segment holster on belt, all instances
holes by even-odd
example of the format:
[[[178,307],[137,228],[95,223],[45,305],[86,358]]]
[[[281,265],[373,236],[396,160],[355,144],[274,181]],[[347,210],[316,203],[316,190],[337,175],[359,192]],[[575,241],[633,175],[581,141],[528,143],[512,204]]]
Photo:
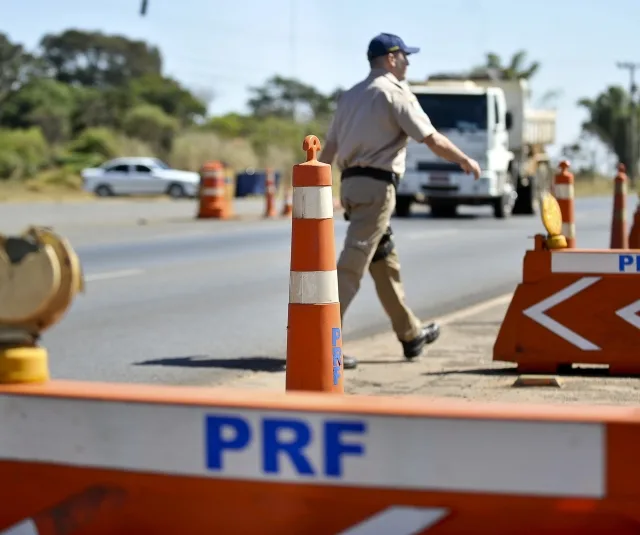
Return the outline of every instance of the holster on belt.
[[[392,238],[393,234],[392,230],[389,225],[381,238],[374,254],[371,261],[372,263],[377,261],[382,260],[388,256],[393,252],[395,245]]]

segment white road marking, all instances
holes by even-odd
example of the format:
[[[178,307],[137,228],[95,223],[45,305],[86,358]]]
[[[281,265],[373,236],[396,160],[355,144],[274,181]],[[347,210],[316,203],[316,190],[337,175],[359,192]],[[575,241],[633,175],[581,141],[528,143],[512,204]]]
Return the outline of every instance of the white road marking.
[[[584,277],[536,304],[523,311],[523,314],[573,345],[584,351],[599,351],[601,348],[550,317],[545,313],[550,309],[560,303],[564,302],[580,292],[598,282],[602,277]]]
[[[462,309],[442,317],[437,321],[441,325],[447,325],[464,319],[468,317],[482,312],[496,306],[508,303],[513,298],[513,293],[508,293],[479,303]]]
[[[92,274],[84,276],[85,282],[92,282],[96,281],[107,280],[130,277],[140,275],[144,273],[144,270],[136,269],[131,269],[127,270],[124,270],[109,272]]]

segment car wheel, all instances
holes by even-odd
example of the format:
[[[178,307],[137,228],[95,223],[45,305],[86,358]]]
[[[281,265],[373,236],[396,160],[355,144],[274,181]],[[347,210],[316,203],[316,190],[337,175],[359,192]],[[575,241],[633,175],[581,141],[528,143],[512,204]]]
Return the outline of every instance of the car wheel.
[[[182,185],[178,184],[173,184],[168,188],[167,193],[170,197],[174,199],[178,199],[184,197],[186,193],[184,188]]]
[[[99,185],[95,190],[95,194],[100,197],[109,197],[114,195],[113,190],[107,185]]]

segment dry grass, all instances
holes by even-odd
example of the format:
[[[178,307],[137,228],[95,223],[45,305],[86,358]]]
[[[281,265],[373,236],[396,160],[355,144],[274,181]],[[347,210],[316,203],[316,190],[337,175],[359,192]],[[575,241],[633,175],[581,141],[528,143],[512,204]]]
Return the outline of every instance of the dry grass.
[[[41,173],[35,178],[25,182],[0,182],[0,202],[53,201],[94,200],[95,196],[80,190],[80,178],[76,175],[69,175],[58,169]],[[235,163],[235,168],[244,169],[247,162],[258,165],[259,161],[249,146],[240,142],[221,141],[214,135],[193,133],[181,138],[172,158],[172,164],[184,168],[197,170],[203,161],[210,159],[225,159],[230,163]],[[613,196],[613,180],[601,177],[593,179],[578,178],[575,183],[575,192],[577,197],[603,196]],[[283,170],[280,191],[282,196],[291,182],[291,169],[294,164],[292,154],[272,148],[268,154],[268,158],[274,168]],[[340,173],[335,166],[332,168],[333,178],[333,189],[334,197],[339,197],[340,187]],[[635,195],[631,188],[628,195]]]

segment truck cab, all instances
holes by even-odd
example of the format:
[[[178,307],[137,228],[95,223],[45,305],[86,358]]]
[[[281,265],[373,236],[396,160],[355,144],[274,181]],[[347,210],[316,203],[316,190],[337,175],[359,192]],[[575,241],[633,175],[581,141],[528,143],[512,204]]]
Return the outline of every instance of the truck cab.
[[[433,77],[425,82],[408,83],[419,104],[429,116],[436,129],[445,135],[467,154],[478,161],[482,171],[480,179],[475,181],[473,176],[464,174],[460,167],[434,155],[426,145],[409,140],[407,147],[406,171],[398,186],[396,216],[407,217],[414,202],[430,204],[432,216],[454,215],[458,205],[491,205],[496,218],[505,218],[512,214],[534,214],[537,210],[541,193],[549,188],[551,177],[549,158],[544,147],[555,141],[556,111],[531,109],[528,105],[530,94],[527,81],[522,79],[501,79],[485,77],[461,78],[442,76]]]
[[[398,186],[396,215],[408,216],[412,202],[423,202],[430,205],[432,216],[454,215],[458,205],[492,205],[495,217],[503,218],[510,214],[517,198],[515,181],[509,171],[514,155],[509,149],[509,131],[512,118],[508,111],[503,90],[498,87],[480,87],[470,81],[410,86],[419,104],[430,118],[435,128],[471,157],[478,161],[482,171],[479,180],[465,173],[459,166],[436,156],[426,145],[410,140],[407,146],[406,171]]]

